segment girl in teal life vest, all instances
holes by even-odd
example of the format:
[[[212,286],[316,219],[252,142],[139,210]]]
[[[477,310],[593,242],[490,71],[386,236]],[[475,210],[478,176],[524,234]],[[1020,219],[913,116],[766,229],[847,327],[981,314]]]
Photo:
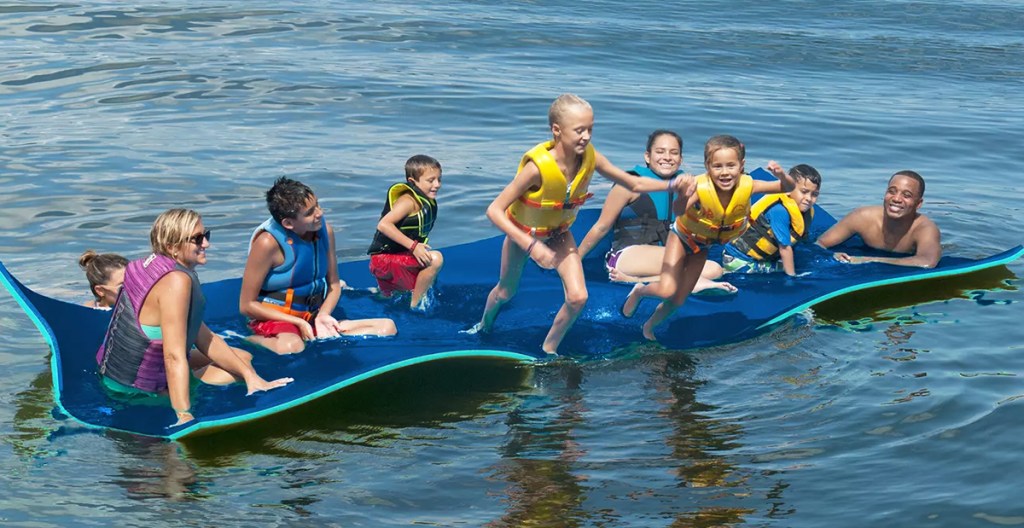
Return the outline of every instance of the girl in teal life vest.
[[[613,234],[612,248],[605,257],[610,280],[620,282],[651,282],[659,279],[670,226],[675,217],[671,209],[675,193],[671,190],[647,193],[633,192],[617,184],[610,191],[605,201],[600,216],[579,245],[581,260],[612,230]],[[675,132],[668,130],[655,130],[648,138],[644,156],[645,164],[634,167],[629,173],[657,180],[668,180],[681,173],[683,139]],[[734,292],[736,288],[727,282],[715,282],[723,273],[717,262],[707,261],[694,289],[694,293],[710,289]]]
[[[397,291],[412,291],[410,303],[412,309],[425,309],[426,292],[432,287],[443,264],[443,258],[440,252],[427,245],[428,238],[437,217],[438,208],[436,198],[441,185],[442,168],[439,162],[431,156],[415,155],[408,159],[405,165],[406,181],[392,185],[389,190],[377,229],[368,251],[371,256],[369,267],[371,274],[376,278],[381,294],[387,298]]]

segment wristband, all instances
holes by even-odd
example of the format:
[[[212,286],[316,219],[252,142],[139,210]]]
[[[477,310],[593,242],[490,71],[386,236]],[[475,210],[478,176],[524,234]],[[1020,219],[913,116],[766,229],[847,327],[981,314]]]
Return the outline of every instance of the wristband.
[[[668,186],[666,190],[670,190],[673,188],[678,176],[674,176],[668,180],[667,181]]]
[[[534,237],[531,242],[526,249],[526,253],[529,257],[531,253],[538,240]]]
[[[415,239],[409,249],[410,252],[413,252],[418,245],[420,243],[416,240]]]

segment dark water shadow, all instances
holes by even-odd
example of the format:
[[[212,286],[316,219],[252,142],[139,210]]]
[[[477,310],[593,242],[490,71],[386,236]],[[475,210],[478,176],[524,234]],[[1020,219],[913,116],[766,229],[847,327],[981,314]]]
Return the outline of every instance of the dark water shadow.
[[[1008,304],[1013,301],[1000,297],[1000,293],[1018,291],[1018,278],[1008,267],[1000,266],[962,275],[930,279],[895,285],[884,286],[846,294],[814,306],[815,319],[821,323],[854,328],[865,323],[894,321],[899,318],[898,310],[906,307],[948,301],[954,299],[972,300],[979,305]]]
[[[290,410],[230,429],[181,441],[190,458],[205,465],[232,465],[232,459],[245,453],[270,454],[287,458],[307,458],[308,454],[287,448],[287,440],[302,437],[324,443],[373,447],[387,446],[405,428],[444,428],[456,423],[500,411],[511,395],[524,389],[531,374],[531,368],[506,362],[483,361],[478,359],[451,359],[407,367],[363,381]]]

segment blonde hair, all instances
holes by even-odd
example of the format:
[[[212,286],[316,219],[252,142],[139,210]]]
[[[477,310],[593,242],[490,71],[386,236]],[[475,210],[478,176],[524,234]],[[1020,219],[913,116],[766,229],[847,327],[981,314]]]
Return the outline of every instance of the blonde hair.
[[[154,253],[170,257],[176,258],[172,250],[176,247],[186,242],[201,219],[198,212],[188,209],[176,208],[165,211],[158,216],[154,222],[150,234],[151,247]]]
[[[550,126],[561,122],[563,118],[570,108],[582,108],[592,111],[591,105],[584,99],[574,94],[568,93],[564,93],[557,97],[550,106],[548,115],[549,125]]]
[[[735,149],[740,160],[745,160],[745,147],[738,139],[730,135],[718,135],[707,140],[704,151],[704,162],[706,168],[709,163],[713,154],[720,150],[729,149]]]

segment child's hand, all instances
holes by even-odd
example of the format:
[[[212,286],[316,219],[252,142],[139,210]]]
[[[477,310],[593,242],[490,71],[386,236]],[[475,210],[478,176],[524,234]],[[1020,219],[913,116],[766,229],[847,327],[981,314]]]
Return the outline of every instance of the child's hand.
[[[417,244],[412,252],[413,255],[421,266],[428,267],[432,261],[432,257],[430,253],[430,247],[425,244]]]
[[[779,179],[784,178],[786,175],[785,171],[782,167],[778,162],[774,160],[770,160],[766,165],[766,169]]]
[[[337,329],[338,321],[328,313],[319,313],[315,319],[314,322],[316,330],[316,336],[320,338],[327,338],[336,337],[340,335]]]
[[[300,331],[302,339],[305,341],[311,341],[316,338],[316,334],[314,333],[313,328],[307,321],[301,319],[296,324]]]
[[[556,266],[556,255],[554,251],[549,248],[546,244],[538,240],[530,253],[530,257],[543,269],[554,269]]]
[[[674,191],[682,196],[689,197],[696,191],[696,179],[691,174],[684,174],[674,178]]]

